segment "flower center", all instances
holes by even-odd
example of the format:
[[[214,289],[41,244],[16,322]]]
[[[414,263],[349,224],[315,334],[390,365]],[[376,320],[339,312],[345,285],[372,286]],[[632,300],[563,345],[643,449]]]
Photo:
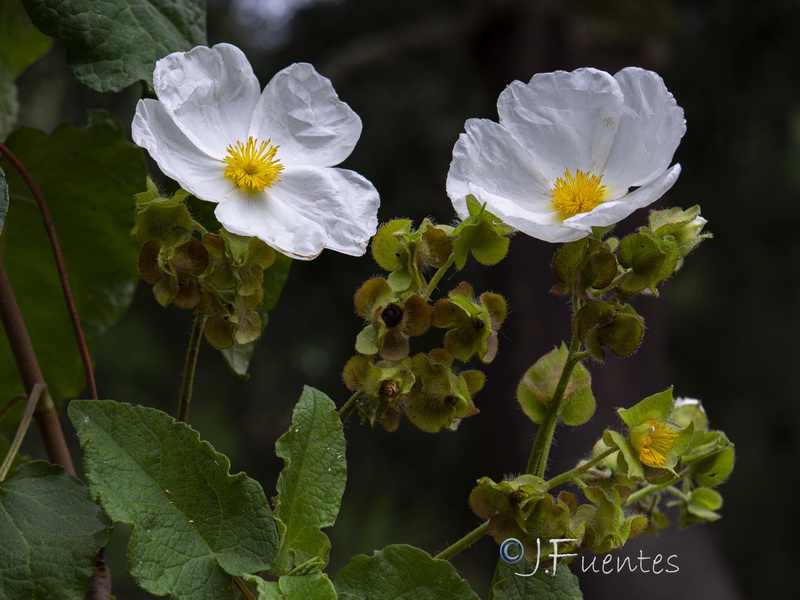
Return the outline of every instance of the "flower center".
[[[567,167],[564,177],[557,179],[551,193],[553,207],[558,213],[562,220],[566,219],[580,213],[589,212],[599,205],[607,192],[606,186],[601,184],[603,175],[597,176],[577,170],[574,177]]]
[[[225,170],[225,176],[235,182],[238,187],[253,192],[259,192],[282,180],[277,176],[285,169],[276,158],[276,153],[279,147],[270,145],[271,139],[261,142],[251,136],[244,145],[240,140],[226,148],[228,154],[222,161],[228,165]]]
[[[672,428],[668,426],[662,421],[655,419],[650,419],[645,427],[640,431],[631,434],[631,442],[633,446],[639,453],[639,457],[642,463],[651,466],[661,467],[666,463],[666,453],[675,445],[675,439],[678,435],[672,432]]]

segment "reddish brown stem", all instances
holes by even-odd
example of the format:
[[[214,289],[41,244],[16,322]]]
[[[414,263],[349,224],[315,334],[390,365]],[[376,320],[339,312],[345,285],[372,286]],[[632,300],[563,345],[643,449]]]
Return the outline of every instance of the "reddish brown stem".
[[[52,249],[61,285],[83,365],[90,398],[99,399],[88,349],[77,311],[69,282],[65,265],[50,212],[43,196],[34,179],[18,159],[4,144],[0,143],[0,153],[4,155],[21,176],[29,188],[39,208]]]
[[[3,265],[0,260],[0,318],[26,392],[29,396],[36,384],[46,385],[27,330]],[[75,475],[75,470],[54,405],[48,391],[46,389],[40,398],[35,417],[50,461],[60,465],[70,474]]]

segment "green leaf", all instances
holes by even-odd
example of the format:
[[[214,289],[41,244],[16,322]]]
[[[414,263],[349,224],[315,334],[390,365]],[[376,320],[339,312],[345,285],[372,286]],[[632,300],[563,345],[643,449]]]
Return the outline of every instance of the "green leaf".
[[[337,595],[333,584],[325,574],[318,571],[304,575],[286,576],[280,577],[278,582],[268,582],[257,576],[249,576],[245,579],[251,584],[255,585],[259,596],[259,600],[337,600]]]
[[[603,442],[609,447],[616,447],[620,449],[617,460],[620,469],[633,480],[644,480],[644,470],[635,450],[628,439],[618,432],[611,430],[606,430],[603,434]]]
[[[262,304],[254,311],[259,314],[261,320],[262,336],[268,322],[268,312],[276,306],[283,288],[287,280],[292,259],[280,253],[276,253],[275,262],[263,272],[263,286],[264,298]],[[243,378],[247,378],[250,363],[258,341],[245,344],[235,344],[231,347],[220,351],[226,362],[236,375]]]
[[[95,563],[98,550],[111,539],[111,523],[99,507],[90,497],[87,489],[79,480],[65,473],[62,468],[42,461],[34,461],[18,467],[0,487],[0,598],[39,600],[83,600]]]
[[[579,588],[578,579],[570,570],[567,564],[560,562],[556,564],[555,575],[551,574],[552,568],[545,569],[524,561],[511,565],[501,561],[498,566],[498,577],[492,589],[494,600],[581,600],[583,596]]]
[[[176,599],[210,600],[233,599],[230,575],[240,576],[269,568],[277,548],[277,535],[268,502],[260,485],[242,473],[231,476],[229,460],[201,439],[196,431],[155,409],[110,401],[75,400],[69,406],[69,414],[84,449],[84,464],[90,489],[113,520],[132,524],[133,532],[128,549],[129,570],[142,588],[155,595],[169,595]]]
[[[130,145],[124,138],[120,125],[105,113],[90,113],[90,124],[82,130],[64,124],[49,135],[35,129],[19,129],[12,134],[7,144],[36,180],[48,204],[58,235],[78,312],[90,349],[123,314],[129,305],[139,276],[137,269],[138,249],[130,234],[133,223],[133,195],[145,187],[146,172],[143,151]],[[11,200],[4,228],[3,260],[25,320],[52,396],[56,399],[76,396],[84,386],[83,371],[66,310],[50,244],[42,225],[42,217],[27,187],[17,172],[10,169],[7,162],[0,161],[5,171]],[[9,396],[23,393],[5,337],[0,335],[0,387]]]
[[[68,50],[67,57],[75,79],[98,92],[120,91],[138,80],[145,80],[151,88],[155,61],[173,52],[189,50],[195,46],[206,44],[206,2],[202,0],[116,0],[112,2],[98,2],[94,0],[22,0],[32,21],[43,32],[65,42]]]
[[[306,386],[294,410],[292,425],[276,442],[276,454],[285,460],[285,466],[280,475],[276,487],[278,492],[275,511],[281,541],[279,553],[273,570],[274,574],[284,574],[311,558],[316,557],[327,564],[330,543],[327,536],[319,529],[332,526],[337,517],[346,481],[345,441],[341,421],[332,400],[323,393]]]
[[[379,551],[374,552],[372,556],[357,555],[337,575],[334,580],[335,587],[341,600],[477,600],[477,596],[448,561],[434,559],[422,550],[406,545],[391,545]]]
[[[28,66],[47,52],[52,44],[52,40],[37,30],[24,10],[21,0],[3,0],[0,4],[0,140],[4,140],[15,125],[18,110],[17,89],[14,81]]]
[[[3,170],[0,168],[0,234],[2,234],[4,224],[8,209],[9,201],[8,188]]]

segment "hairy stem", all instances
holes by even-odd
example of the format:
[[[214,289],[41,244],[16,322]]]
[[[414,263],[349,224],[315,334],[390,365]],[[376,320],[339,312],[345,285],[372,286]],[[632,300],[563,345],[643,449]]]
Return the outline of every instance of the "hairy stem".
[[[4,155],[21,176],[29,188],[41,213],[45,229],[51,245],[61,285],[80,355],[89,392],[90,398],[97,399],[98,394],[88,349],[70,286],[64,261],[51,215],[42,193],[32,176],[13,153],[4,145],[0,142],[0,153]]]
[[[550,449],[561,406],[570,378],[575,367],[586,355],[580,351],[580,341],[573,336],[566,361],[552,398],[548,404],[545,414],[534,441],[527,467],[526,473],[544,477]]]
[[[629,496],[623,506],[629,506],[650,495],[669,488],[682,479],[689,473],[689,469],[687,468],[667,482],[665,483],[656,485],[652,484],[642,488],[633,493]]]
[[[178,416],[178,420],[182,422],[188,422],[188,417],[192,394],[195,371],[204,327],[207,319],[207,315],[198,312],[195,317],[185,361],[185,366],[183,374],[181,392],[179,403]]]
[[[339,410],[339,415],[342,423],[346,422],[346,421],[356,408],[361,392],[355,392]]]
[[[489,521],[486,521],[459,540],[435,556],[434,558],[439,559],[448,560],[467,548],[473,544],[478,540],[485,535],[488,530],[489,525]]]
[[[233,576],[233,580],[241,594],[244,599],[248,600],[256,600],[249,588],[241,578],[237,576]]]
[[[424,296],[425,301],[429,299],[435,289],[445,273],[453,264],[455,260],[455,254],[451,253],[444,265],[438,269],[428,284],[427,290]]]
[[[551,489],[561,484],[571,480],[575,477],[587,471],[595,465],[614,452],[618,451],[618,448],[609,448],[597,456],[586,462],[579,465],[574,468],[559,475],[551,479],[546,482],[547,489]]]

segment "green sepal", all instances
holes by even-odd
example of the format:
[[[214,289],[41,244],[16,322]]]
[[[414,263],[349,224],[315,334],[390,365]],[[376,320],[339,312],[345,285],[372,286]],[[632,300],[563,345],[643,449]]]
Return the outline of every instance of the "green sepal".
[[[407,416],[412,423],[424,432],[435,433],[445,428],[455,430],[462,419],[479,413],[473,402],[470,386],[475,386],[479,379],[473,373],[468,376],[455,374],[452,369],[452,356],[441,350],[433,350],[427,356],[421,353],[414,356],[411,360],[415,381],[404,407]]]
[[[651,419],[666,420],[672,412],[674,407],[673,388],[669,387],[668,389],[648,397],[628,409],[617,409],[618,414],[624,423],[630,428],[635,427],[644,423]]]
[[[385,270],[390,272],[398,269],[403,265],[400,258],[403,248],[398,238],[395,234],[400,233],[409,233],[411,228],[412,221],[407,219],[398,219],[390,222],[379,228],[372,240],[371,245],[371,251],[373,258],[378,265]]]
[[[470,216],[453,230],[453,250],[456,268],[460,271],[465,266],[467,258],[470,252],[479,263],[488,266],[497,265],[507,254],[510,243],[509,236],[514,230],[502,223],[500,219],[485,210],[485,206],[480,204],[473,195],[469,195],[465,198]]]
[[[432,323],[435,327],[449,328],[444,337],[445,349],[456,359],[465,362],[477,354],[484,363],[490,363],[496,355],[498,347],[497,331],[506,317],[507,306],[504,298],[497,294],[486,292],[476,301],[474,291],[470,284],[463,282],[449,293],[449,298],[439,300],[433,308]]]
[[[526,415],[535,423],[540,424],[544,418],[547,406],[551,401],[564,368],[569,353],[566,345],[562,344],[560,348],[552,350],[537,361],[532,367],[528,369],[517,387],[517,399]],[[585,366],[578,362],[575,366],[565,390],[560,409],[560,417],[565,424],[573,426],[581,425],[589,420],[595,411],[596,402],[591,389],[591,376]]]
[[[553,287],[553,292],[564,295],[576,292],[583,296],[588,289],[604,289],[612,283],[618,272],[617,261],[606,243],[589,237],[565,244],[555,253],[552,264],[552,271],[560,283]]]
[[[358,407],[363,422],[367,421],[373,426],[378,420],[387,431],[395,431],[399,425],[400,416],[405,399],[411,391],[415,380],[409,359],[400,362],[380,361],[373,364],[367,356],[355,356],[346,363],[343,372],[343,379],[347,388],[354,392],[363,392]]]
[[[479,479],[478,484],[471,492],[468,500],[470,508],[479,517],[490,520],[488,532],[498,544],[509,538],[521,539],[527,536],[525,521],[529,514],[528,506],[542,497],[547,488],[545,480],[533,475],[523,475],[513,479],[496,482],[486,476]]]
[[[677,250],[680,257],[680,261],[705,239],[713,237],[710,233],[701,233],[706,221],[700,214],[700,206],[696,205],[688,209],[683,210],[677,207],[658,211],[652,211],[649,216],[648,227],[656,237],[665,240],[674,241],[677,245]],[[680,268],[680,262],[676,268]]]
[[[606,347],[618,356],[624,357],[628,356],[637,350],[641,344],[644,334],[644,319],[629,305],[618,306],[607,302],[595,301],[588,301],[579,310],[573,320],[573,330],[575,334],[585,345],[592,357],[601,362],[605,360],[604,348]]]
[[[656,285],[671,276],[679,265],[680,256],[677,244],[669,237],[660,239],[647,229],[641,228],[638,233],[631,234],[622,240],[617,251],[617,259],[621,267],[627,270],[620,282],[620,287],[627,292],[641,292],[646,289],[657,295]]]
[[[603,442],[608,447],[616,447],[621,451],[617,455],[617,469],[635,481],[643,481],[645,476],[643,466],[628,438],[613,430],[606,430],[603,434]]]

